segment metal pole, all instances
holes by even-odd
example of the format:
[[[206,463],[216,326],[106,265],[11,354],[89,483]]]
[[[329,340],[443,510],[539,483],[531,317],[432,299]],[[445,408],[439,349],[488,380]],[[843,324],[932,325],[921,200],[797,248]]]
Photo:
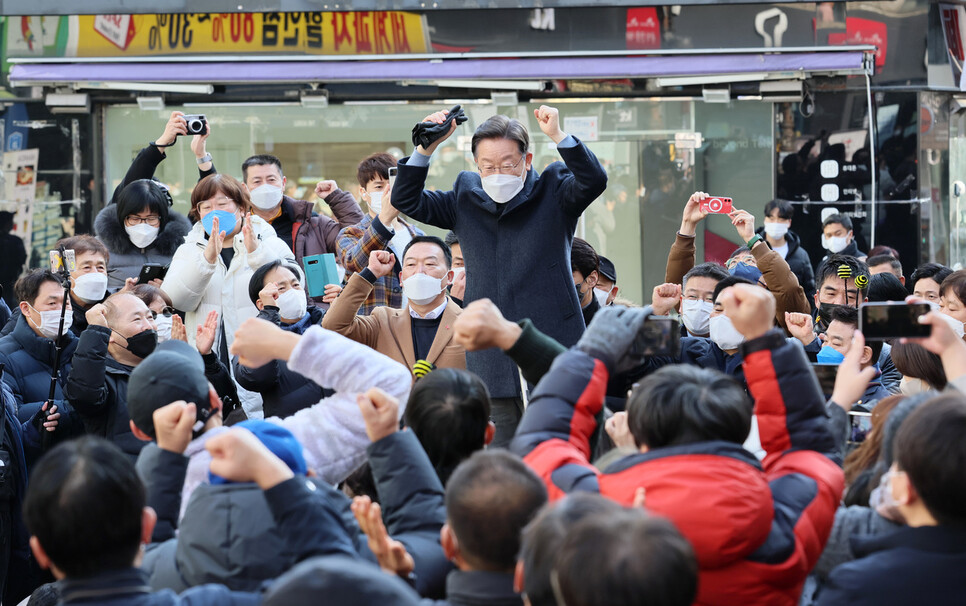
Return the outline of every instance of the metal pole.
[[[871,181],[871,218],[870,241],[870,249],[875,247],[877,211],[877,174],[875,128],[875,124],[876,118],[874,114],[874,108],[872,100],[871,85],[871,70],[874,69],[874,54],[871,59],[867,58],[868,63],[865,76],[868,108],[868,116],[870,147],[870,159],[871,165],[870,169]]]

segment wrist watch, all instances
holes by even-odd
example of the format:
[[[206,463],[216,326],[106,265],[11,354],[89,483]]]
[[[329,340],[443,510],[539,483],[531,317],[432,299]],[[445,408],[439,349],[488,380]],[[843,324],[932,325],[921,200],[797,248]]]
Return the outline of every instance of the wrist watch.
[[[210,153],[206,153],[203,157],[199,158],[197,158],[197,163],[199,166],[205,163],[210,162],[212,161],[212,157]]]
[[[755,234],[747,243],[746,245],[749,250],[753,248],[754,245],[763,240],[760,234]]]

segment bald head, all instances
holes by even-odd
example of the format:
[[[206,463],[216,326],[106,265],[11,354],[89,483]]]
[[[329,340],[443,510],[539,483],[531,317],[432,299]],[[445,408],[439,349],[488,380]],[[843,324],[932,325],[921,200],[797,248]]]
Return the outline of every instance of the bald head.
[[[144,303],[137,297],[129,293],[119,292],[108,297],[103,303],[106,309],[106,317],[110,328],[125,333],[118,328],[126,321],[131,321],[139,318],[145,314],[150,315],[150,311]]]

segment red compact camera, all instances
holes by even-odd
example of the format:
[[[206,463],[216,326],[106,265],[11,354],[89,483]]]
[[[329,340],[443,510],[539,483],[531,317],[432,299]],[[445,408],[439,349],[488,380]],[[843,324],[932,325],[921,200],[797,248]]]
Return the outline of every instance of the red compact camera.
[[[732,197],[712,196],[701,202],[700,206],[701,210],[711,214],[730,214],[733,210]]]

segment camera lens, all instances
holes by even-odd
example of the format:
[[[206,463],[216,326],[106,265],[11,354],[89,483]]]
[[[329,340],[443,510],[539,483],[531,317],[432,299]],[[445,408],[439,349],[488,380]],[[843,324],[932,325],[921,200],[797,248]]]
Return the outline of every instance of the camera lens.
[[[200,132],[202,129],[202,124],[201,120],[197,119],[192,119],[188,124],[188,130],[191,132]]]

